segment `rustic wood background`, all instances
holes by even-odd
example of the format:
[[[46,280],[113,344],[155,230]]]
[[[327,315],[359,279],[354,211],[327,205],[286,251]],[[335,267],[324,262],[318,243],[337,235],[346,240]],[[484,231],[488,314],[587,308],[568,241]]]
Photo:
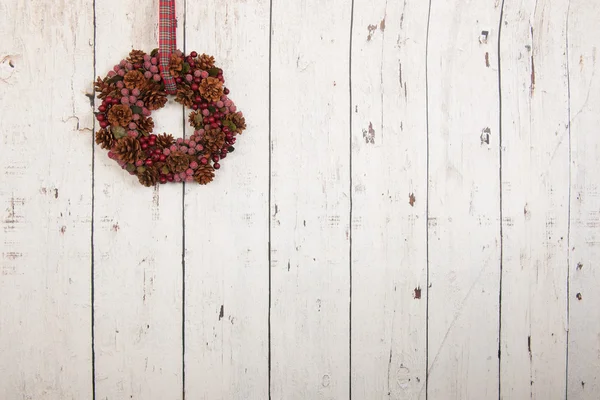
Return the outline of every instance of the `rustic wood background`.
[[[214,54],[224,70],[233,98],[247,117],[248,129],[211,186],[169,184],[148,190],[93,146],[92,83],[134,48],[149,50],[157,46],[157,1],[79,0],[1,0],[0,5],[0,237],[0,399],[112,400],[129,399],[307,399],[599,399],[600,385],[600,85],[597,49],[600,37],[600,2],[596,0],[297,0],[177,0],[180,48]],[[173,103],[154,115],[158,132],[190,133],[182,108]]]

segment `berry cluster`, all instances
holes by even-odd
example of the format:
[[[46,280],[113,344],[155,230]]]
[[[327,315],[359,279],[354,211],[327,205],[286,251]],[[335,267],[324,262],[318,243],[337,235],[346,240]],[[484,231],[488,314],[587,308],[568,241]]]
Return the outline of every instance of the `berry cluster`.
[[[150,54],[134,49],[128,57],[115,66],[104,79],[98,78],[94,86],[102,102],[96,115],[101,129],[96,132],[96,142],[109,151],[108,155],[138,179],[144,186],[152,186],[158,183],[177,182],[194,182],[206,184],[213,180],[215,170],[220,168],[219,162],[234,150],[237,134],[241,134],[246,127],[243,115],[228,97],[229,91],[224,85],[223,71],[214,65],[214,58],[205,54],[199,56],[195,51],[186,56],[178,50],[171,57],[167,72],[175,78],[177,87],[175,101],[193,110],[189,115],[189,121],[195,130],[191,137],[174,139],[171,134],[153,135],[154,122],[150,116],[152,111],[162,108],[168,100],[159,70],[157,49]]]

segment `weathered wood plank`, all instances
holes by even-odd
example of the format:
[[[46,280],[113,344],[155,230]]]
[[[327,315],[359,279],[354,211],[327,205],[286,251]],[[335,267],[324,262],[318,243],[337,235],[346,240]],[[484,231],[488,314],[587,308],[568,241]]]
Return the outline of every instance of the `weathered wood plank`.
[[[214,181],[209,186],[187,185],[185,197],[185,229],[186,241],[185,266],[185,392],[188,399],[266,399],[268,395],[268,290],[269,278],[268,247],[269,143],[268,134],[269,74],[269,2],[264,0],[213,0],[200,2],[188,1],[186,19],[186,50],[214,55],[218,66],[224,69],[226,87],[231,90],[231,98],[246,116],[247,130],[238,139],[235,151],[222,161]],[[188,126],[189,134],[194,130]]]
[[[105,151],[97,149],[95,156],[95,242],[95,313],[96,393],[98,399],[143,398],[178,399],[182,397],[182,206],[182,186],[173,184],[152,188],[145,188],[107,156]],[[134,48],[150,51],[157,46],[158,2],[138,3],[112,0],[96,2],[97,39],[96,46],[97,75],[103,75]],[[165,108],[153,113],[156,133],[168,132],[178,136],[183,135],[183,122],[182,107],[171,99]],[[182,23],[183,2],[178,2],[178,41],[182,43],[183,32]]]
[[[566,313],[569,168],[568,101],[565,48],[566,11],[567,3],[545,0],[529,3],[506,0],[505,4],[501,38],[502,144],[503,152],[502,175],[503,225],[502,327],[501,346],[501,394],[503,398],[559,399],[564,397],[566,362]]]
[[[570,98],[571,169],[571,208],[569,316],[568,367],[568,395],[570,399],[596,399],[600,390],[600,293],[600,195],[600,136],[597,129],[600,124],[600,87],[598,57],[598,38],[600,34],[600,4],[583,0],[570,0],[567,28]]]
[[[0,224],[0,399],[43,399],[54,400],[91,398],[92,388],[91,302],[90,297],[92,167],[91,137],[92,117],[90,103],[84,95],[93,75],[93,9],[91,0],[76,0],[70,4],[8,0],[0,5],[0,188],[1,217]]]
[[[429,280],[428,329],[428,399],[492,398],[498,394],[498,329],[500,264],[499,177],[499,105],[497,63],[497,37],[501,9],[499,2],[490,0],[477,2],[459,0],[447,1],[433,0],[431,4],[430,26],[428,38],[429,182]]]
[[[326,2],[312,0],[300,2],[273,1],[272,18],[272,154],[271,185],[271,393],[273,399],[341,399],[349,396],[349,195],[349,45],[351,3],[340,0]]]
[[[376,2],[355,0],[352,58],[352,180],[353,184],[352,261],[352,397],[358,399],[425,399],[426,359],[426,301],[427,153],[427,127],[425,77],[426,67],[425,62],[428,2]]]

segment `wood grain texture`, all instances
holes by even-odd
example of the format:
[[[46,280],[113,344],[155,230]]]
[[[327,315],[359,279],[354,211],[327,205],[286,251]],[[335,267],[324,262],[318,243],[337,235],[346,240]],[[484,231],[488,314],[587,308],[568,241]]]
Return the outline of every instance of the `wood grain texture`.
[[[579,0],[570,0],[566,33],[567,37],[570,93],[571,179],[570,279],[569,298],[568,399],[596,399],[600,390],[600,312],[598,306],[600,302],[600,216],[600,136],[597,129],[600,124],[600,74],[598,62],[598,47],[600,8],[598,3]]]
[[[428,399],[483,399],[498,396],[498,327],[500,266],[499,175],[499,113],[498,74],[492,66],[497,64],[497,45],[500,10],[499,3],[490,0],[478,2],[433,0],[431,4],[430,26],[428,38],[429,182],[429,305],[428,360],[429,366]]]
[[[349,235],[350,190],[349,161],[349,44],[351,3],[339,0],[324,3],[314,0],[291,2],[274,0],[272,12],[272,78],[271,261],[271,393],[273,399],[334,399],[347,398],[349,394]]]
[[[85,96],[93,71],[93,24],[92,1],[76,0],[67,5],[64,1],[48,3],[7,0],[0,5],[0,197],[1,212],[0,231],[0,399],[44,399],[53,400],[90,398],[92,391],[92,368],[90,278],[91,252],[91,139],[92,115],[89,101]]]
[[[428,2],[355,1],[352,58],[352,181],[353,185],[352,256],[352,399],[425,399],[426,359],[426,275],[427,135],[425,78],[426,66],[425,62]]]
[[[565,387],[566,353],[567,268],[569,168],[568,95],[565,52],[566,2],[540,1],[531,4],[505,0],[501,42],[503,182],[503,267],[501,361],[501,385],[503,398],[559,399],[564,397]]]
[[[168,185],[152,188],[143,187],[131,176],[106,156],[106,152],[97,149],[95,161],[94,267],[95,311],[96,397],[100,399],[140,398],[145,399],[182,399],[182,235],[182,185]],[[148,52],[157,46],[158,4],[153,2],[141,3],[125,3],[116,1],[96,2],[97,40],[96,44],[97,74],[102,76],[129,53],[132,48],[140,48]],[[183,110],[171,97],[166,107],[152,114],[155,124],[154,133],[170,132],[176,136],[183,136]],[[177,3],[178,19],[181,26],[183,3]],[[178,29],[178,42],[182,43],[183,31]]]
[[[268,107],[269,93],[269,2],[262,0],[224,2],[215,0],[200,2],[188,1],[186,19],[186,50],[214,55],[218,66],[224,69],[226,87],[231,90],[230,96],[247,120],[247,130],[237,139],[236,150],[223,160],[214,180],[209,186],[187,185],[185,196],[185,233],[186,237],[185,270],[185,390],[187,399],[268,399],[268,352],[269,268],[268,257],[269,135]],[[186,126],[191,135],[193,128]]]

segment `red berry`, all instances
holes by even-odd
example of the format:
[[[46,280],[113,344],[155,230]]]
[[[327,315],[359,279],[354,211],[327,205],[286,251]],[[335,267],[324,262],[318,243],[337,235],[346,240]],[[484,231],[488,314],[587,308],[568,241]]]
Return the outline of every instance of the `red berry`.
[[[153,154],[151,158],[153,162],[159,161],[160,157],[159,155],[155,154]]]
[[[176,78],[176,83],[182,83],[182,79],[179,77]]]
[[[219,157],[218,155],[214,155],[213,154],[212,159],[214,162],[218,162],[219,161]]]
[[[210,124],[212,126],[210,127],[214,129],[218,128],[219,124],[215,122],[214,122]]]
[[[208,163],[208,159],[204,157],[203,156],[200,160],[201,163],[205,165]]]
[[[140,143],[145,143],[147,142],[147,138],[142,136],[139,140]]]
[[[147,149],[149,147],[148,144],[149,143],[144,143],[146,142],[142,143],[141,144],[141,148],[143,149]]]
[[[198,104],[193,104],[192,107],[193,110],[198,110],[199,106],[198,108]]]
[[[152,142],[153,141],[157,139],[157,135],[153,134],[151,134],[150,136],[149,134],[149,138]]]
[[[150,159],[149,159],[145,161],[145,165],[150,166],[154,165],[153,164],[153,161]]]
[[[119,104],[120,100],[119,102],[119,99],[113,98],[111,102],[114,106],[115,105]]]
[[[112,102],[112,98],[111,96],[107,96],[104,101],[107,103],[111,103]]]
[[[156,149],[152,152],[155,154],[161,155],[162,153],[160,149]]]
[[[167,177],[167,181],[172,182],[174,179],[173,174],[168,174]]]
[[[201,82],[201,78],[199,77],[195,77],[194,80],[195,83],[199,83]]]
[[[198,56],[198,53],[196,51],[192,51],[190,54],[191,57],[194,58]]]
[[[195,98],[195,102],[197,103],[201,103],[202,102],[202,98],[200,96],[196,96]]]
[[[218,170],[219,168],[220,170],[220,164],[217,162],[213,164],[214,169]]]
[[[98,110],[101,112],[105,112],[106,110],[106,106],[104,105],[100,105],[102,106],[99,106]]]
[[[215,122],[215,118],[212,116],[211,115],[208,119],[208,122],[212,123]]]
[[[161,176],[160,179],[160,183],[163,184],[167,183],[167,178],[165,176]]]
[[[195,83],[191,85],[191,89],[194,91],[198,90],[199,87],[198,84]]]
[[[163,154],[162,153],[159,157],[159,161],[164,162],[166,160],[166,156]]]
[[[208,104],[207,103],[203,103],[201,104],[200,105],[200,109],[206,109],[208,108]]]
[[[104,121],[101,121],[100,124],[101,128],[105,128],[108,127],[108,122]]]
[[[105,118],[106,117],[102,114],[97,114],[96,118],[97,118],[98,121],[103,121]]]
[[[230,92],[228,88],[224,88],[224,94],[227,95],[230,93]]]

